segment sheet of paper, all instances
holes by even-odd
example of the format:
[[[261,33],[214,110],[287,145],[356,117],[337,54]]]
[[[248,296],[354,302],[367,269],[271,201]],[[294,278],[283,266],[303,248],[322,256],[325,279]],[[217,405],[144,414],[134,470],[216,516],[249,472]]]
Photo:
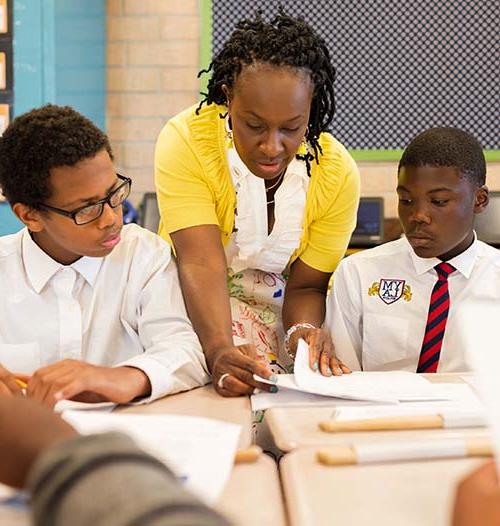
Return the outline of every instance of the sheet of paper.
[[[178,415],[103,414],[84,411],[67,411],[61,416],[83,434],[113,431],[121,431],[131,436],[142,448],[162,461],[185,483],[186,487],[208,503],[213,504],[221,493],[231,473],[241,428],[239,425],[203,418]]]
[[[500,304],[497,298],[492,298],[491,300],[475,301],[461,307],[459,314],[461,320],[458,325],[461,329],[468,360],[476,373],[476,377],[473,383],[485,405],[491,430],[498,472],[500,477],[500,383],[499,379],[500,363],[500,341],[498,337],[498,328],[500,317]]]
[[[353,406],[370,407],[377,403],[366,401],[342,399],[328,396],[317,395],[292,389],[282,389],[275,393],[270,393],[261,391],[251,396],[251,403],[252,411],[264,410],[276,407],[329,407],[334,408],[347,406],[349,407]]]
[[[461,375],[462,380],[466,382],[469,385],[477,392],[479,392],[479,385],[477,376],[474,374],[463,374],[465,375]]]
[[[277,394],[261,391],[251,396],[252,411],[263,410],[276,407],[330,407],[337,410],[337,418],[344,420],[351,420],[360,418],[372,418],[386,416],[426,414],[436,414],[441,410],[471,412],[475,414],[483,413],[484,407],[476,393],[467,384],[442,384],[441,393],[444,389],[448,400],[414,401],[391,403],[385,403],[356,400],[351,400],[313,394],[285,388],[279,390]]]
[[[112,402],[88,403],[80,402],[69,400],[62,400],[55,405],[54,411],[59,413],[63,413],[65,411],[79,410],[80,411],[88,411],[111,412],[116,406],[116,404]]]
[[[279,375],[277,384],[280,389],[291,389],[319,395],[356,400],[361,400],[385,403],[397,403],[403,401],[449,400],[450,396],[443,384],[432,384],[423,377],[415,373],[395,371],[387,372],[355,372],[341,376],[324,377],[319,373],[311,370],[308,363],[308,346],[303,340],[299,340],[295,362],[294,375]]]
[[[466,385],[454,384],[448,384],[449,396],[453,399],[444,401],[403,402],[397,405],[384,405],[376,404],[368,406],[339,406],[335,415],[335,420],[341,421],[358,420],[364,420],[378,418],[404,416],[433,415],[441,414],[448,420],[468,417],[481,425],[486,425],[486,416],[484,406],[475,393]]]

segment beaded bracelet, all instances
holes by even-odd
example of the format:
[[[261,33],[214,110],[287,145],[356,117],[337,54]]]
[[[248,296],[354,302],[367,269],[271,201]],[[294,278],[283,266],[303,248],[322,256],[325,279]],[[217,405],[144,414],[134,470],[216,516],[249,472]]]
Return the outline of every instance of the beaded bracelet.
[[[293,361],[295,359],[295,355],[291,353],[290,344],[290,339],[294,332],[303,328],[314,329],[318,328],[309,323],[304,322],[302,323],[297,323],[291,326],[287,331],[285,335],[284,342],[284,350]]]

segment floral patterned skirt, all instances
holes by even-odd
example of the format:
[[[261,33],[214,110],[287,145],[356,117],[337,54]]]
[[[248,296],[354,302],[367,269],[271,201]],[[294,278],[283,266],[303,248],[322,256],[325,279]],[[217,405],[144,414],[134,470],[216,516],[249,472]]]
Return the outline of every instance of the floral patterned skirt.
[[[235,345],[247,343],[254,344],[258,354],[266,359],[273,373],[277,374],[291,372],[293,368],[292,361],[284,351],[283,346],[284,333],[281,314],[283,303],[286,279],[283,275],[251,269],[235,273],[228,268],[228,282],[232,319],[233,340]],[[283,454],[275,447],[266,422],[264,411],[256,411],[253,416],[253,440],[267,452],[277,459]]]
[[[290,359],[283,350],[283,342],[284,334],[281,315],[286,281],[283,275],[251,269],[235,272],[228,268],[228,284],[232,317],[233,340],[235,345],[246,343],[254,344],[258,354],[266,359],[272,371],[276,374],[290,371],[292,364]]]

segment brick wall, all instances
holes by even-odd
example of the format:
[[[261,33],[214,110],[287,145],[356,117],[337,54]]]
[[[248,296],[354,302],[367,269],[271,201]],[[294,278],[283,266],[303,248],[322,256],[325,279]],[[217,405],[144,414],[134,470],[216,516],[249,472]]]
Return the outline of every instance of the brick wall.
[[[200,20],[198,0],[107,0],[108,28],[108,78],[107,129],[116,157],[118,168],[134,179],[132,199],[136,204],[145,191],[154,191],[153,170],[153,154],[156,137],[166,120],[179,111],[194,103],[198,98],[198,85]],[[358,162],[362,180],[362,196],[384,196],[387,217],[397,217],[397,198],[395,194],[397,163]],[[500,190],[500,163],[490,163],[488,167],[488,184],[491,190]]]
[[[199,9],[197,0],[107,0],[107,23],[108,39],[107,56],[108,64],[107,129],[115,155],[117,168],[134,179],[132,201],[137,204],[144,192],[154,190],[153,152],[156,138],[165,122],[179,111],[196,102],[198,98],[198,81],[196,77],[199,63]]]

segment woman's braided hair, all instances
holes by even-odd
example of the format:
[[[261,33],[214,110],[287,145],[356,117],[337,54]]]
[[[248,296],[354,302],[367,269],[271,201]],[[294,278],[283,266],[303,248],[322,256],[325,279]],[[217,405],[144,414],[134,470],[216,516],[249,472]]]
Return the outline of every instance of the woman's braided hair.
[[[310,74],[314,87],[309,120],[305,138],[314,154],[296,155],[306,161],[310,172],[309,162],[314,159],[319,162],[318,156],[321,150],[318,140],[321,132],[327,131],[333,119],[335,108],[334,88],[335,70],[331,63],[330,55],[324,39],[317,35],[309,24],[302,18],[295,18],[286,14],[280,9],[279,14],[268,23],[263,20],[261,11],[257,11],[253,19],[245,19],[238,22],[233,32],[220,51],[212,61],[207,69],[200,71],[199,75],[212,71],[207,93],[202,93],[203,97],[197,109],[197,114],[203,105],[214,103],[221,105],[226,104],[226,97],[222,89],[224,84],[232,88],[243,66],[258,62],[307,70]]]

